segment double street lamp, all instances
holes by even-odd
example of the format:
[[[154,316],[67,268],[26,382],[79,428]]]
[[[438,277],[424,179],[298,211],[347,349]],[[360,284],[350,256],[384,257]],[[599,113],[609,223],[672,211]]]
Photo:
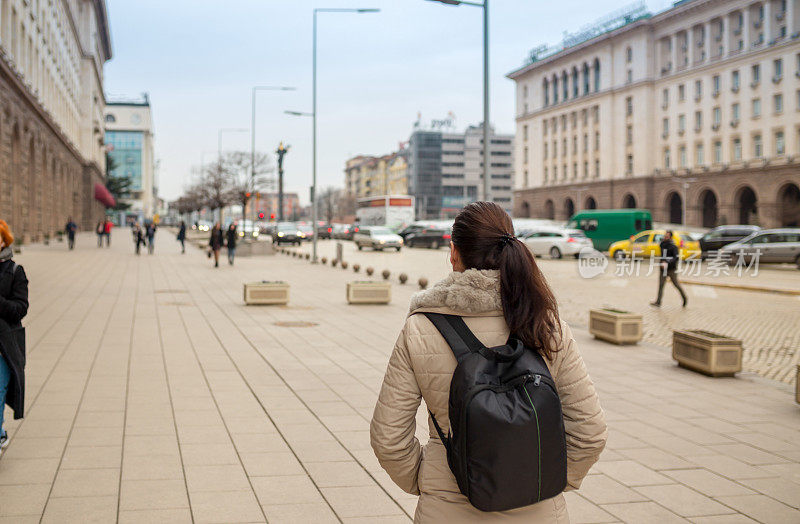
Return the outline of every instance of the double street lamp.
[[[488,21],[489,11],[488,0],[483,0],[483,2],[476,2],[456,0],[427,0],[453,6],[466,5],[484,8],[483,9],[483,111],[484,115],[483,120],[483,186],[484,200],[489,201],[491,196],[490,193],[490,168],[491,167],[489,121],[490,116],[489,103],[489,26]]]
[[[252,91],[251,118],[251,142],[250,169],[250,190],[251,194],[250,199],[252,199],[256,192],[255,173],[255,144],[256,122],[256,95],[258,91],[295,91],[296,87],[276,86],[253,86]],[[255,205],[251,205],[253,230],[255,231],[256,212]],[[245,211],[243,208],[243,218],[245,215]]]
[[[298,116],[310,116],[312,119],[312,187],[311,192],[313,235],[312,262],[317,263],[317,243],[318,239],[317,212],[317,19],[318,13],[355,13],[359,14],[380,12],[380,9],[366,8],[315,8],[313,11],[313,30],[312,81],[313,85],[312,90],[312,110],[310,113],[294,111],[286,111],[287,114]]]

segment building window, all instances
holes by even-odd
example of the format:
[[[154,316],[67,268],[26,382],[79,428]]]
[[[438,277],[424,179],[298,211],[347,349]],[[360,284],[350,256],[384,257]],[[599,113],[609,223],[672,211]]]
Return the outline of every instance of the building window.
[[[558,79],[555,75],[552,80],[553,92],[553,104],[557,104],[559,100],[558,99],[559,94],[558,93]]]
[[[599,106],[595,106],[592,108],[593,112],[593,120],[594,124],[598,124],[599,122]]]
[[[573,111],[571,114],[571,119],[572,127],[574,130],[577,126],[577,112]]]
[[[773,77],[773,82],[777,83],[782,79],[783,73],[782,63],[782,59],[775,59],[773,62],[773,68],[774,72]]]
[[[577,68],[573,68],[572,75],[573,94],[573,98],[578,98],[579,94],[579,74]]]
[[[567,118],[566,114],[565,114],[561,116],[561,127],[562,131],[566,131],[567,129]]]
[[[714,107],[713,110],[713,124],[716,129],[720,128],[721,122],[721,108],[719,107]]]
[[[698,132],[702,129],[702,112],[700,111],[696,111],[695,114],[695,131]]]
[[[740,161],[742,158],[742,148],[741,139],[737,137],[733,139],[733,147],[732,149],[733,161]]]
[[[799,110],[800,112],[800,91],[799,89],[796,93],[797,110]]]
[[[783,156],[785,153],[785,142],[784,135],[783,131],[777,131],[775,134],[775,138],[776,156]]]
[[[718,164],[722,162],[722,145],[721,141],[715,141],[714,144],[714,163]]]
[[[599,59],[595,59],[594,66],[594,92],[598,92],[600,89],[600,64]]]
[[[739,92],[738,91],[740,87],[740,74],[738,70],[734,70],[732,73],[732,78],[731,87],[732,91],[737,92]]]
[[[670,153],[670,149],[665,147],[664,152],[664,168],[666,169],[670,169],[671,165]]]
[[[110,123],[115,123],[116,121],[116,117],[112,114],[107,114],[105,117],[105,122]]]
[[[543,90],[544,102],[544,106],[548,106],[549,104],[549,83],[547,79],[543,79]]]
[[[567,140],[568,139],[564,138],[562,144],[562,156],[566,156],[568,151],[567,150]]]
[[[600,176],[600,162],[599,160],[595,160],[594,165],[594,177],[597,178]]]
[[[626,50],[626,62],[628,63],[632,63],[633,53],[632,49],[629,45]]]
[[[773,98],[774,104],[774,112],[777,113],[782,113],[783,111],[783,99],[782,94],[775,94]]]
[[[716,97],[720,92],[720,76],[715,74],[712,78],[712,95]]]
[[[562,178],[566,180],[568,176],[568,166],[565,162],[565,164],[563,164],[562,174],[563,172]]]
[[[543,145],[543,158],[546,159],[548,158],[548,144],[546,141]]]
[[[551,125],[553,133],[556,133],[558,130],[558,121],[556,117],[553,117],[551,123]]]
[[[686,168],[687,162],[686,146],[682,144],[679,148],[679,164],[681,168]]]
[[[704,165],[704,147],[702,143],[700,143],[696,145],[696,165],[700,166]]]
[[[685,86],[681,83],[678,87],[678,100],[681,102],[685,100]]]
[[[530,148],[526,147],[524,149],[524,155],[523,160],[524,164],[528,164],[529,154],[529,149]]]
[[[578,165],[577,163],[573,163],[573,178],[577,178],[578,174]]]
[[[732,104],[732,116],[733,122],[738,123],[740,119],[740,105],[739,103],[736,103]]]
[[[552,151],[553,158],[557,158],[558,154],[557,149],[557,142],[558,141],[554,140],[552,146],[553,153]]]
[[[558,166],[556,165],[557,166],[553,166],[553,180],[557,180],[558,176]]]
[[[633,141],[633,129],[631,125],[628,125],[626,129],[626,144],[628,145],[632,145]]]
[[[662,137],[664,138],[668,137],[669,133],[669,119],[667,118],[663,118],[662,123],[662,129],[663,127],[662,133]]]
[[[573,154],[577,154],[578,152],[578,140],[577,135],[574,135],[573,138],[573,146],[572,151],[573,149]]]
[[[547,135],[548,129],[548,122],[545,118],[545,120],[543,120],[543,134],[546,135]]]
[[[701,80],[697,80],[696,82],[695,80],[695,100],[698,101],[702,98],[702,82]]]
[[[523,128],[523,139],[527,141],[528,139],[528,125],[524,125]]]
[[[762,158],[763,154],[763,149],[762,138],[760,134],[753,135],[754,158]]]
[[[547,182],[548,180],[548,169],[546,166],[544,169],[544,182]],[[527,171],[525,171],[526,180],[527,182]],[[526,181],[526,185],[527,187],[527,183]]]
[[[584,153],[588,152],[588,134],[584,134],[583,137],[583,151]]]
[[[662,107],[663,109],[667,109],[669,105],[669,91],[666,87],[662,92]]]
[[[632,116],[633,112],[633,102],[632,97],[628,96],[630,97],[626,97],[626,102],[625,100],[626,106],[626,116]]]
[[[588,178],[589,173],[588,162],[586,161],[584,161],[583,166],[583,178]]]
[[[752,85],[755,86],[759,84],[760,82],[760,64],[756,64],[752,66]]]
[[[685,131],[686,121],[685,116],[684,114],[680,114],[678,117],[678,132],[681,136]]]
[[[626,174],[628,175],[632,175],[633,173],[633,155],[629,154],[626,159]]]
[[[761,102],[760,98],[757,98],[752,100],[752,114],[753,118],[757,118],[760,117],[761,113]]]
[[[589,68],[588,64],[583,64],[583,94],[585,95],[589,94],[590,90],[590,77]]]
[[[563,97],[561,98],[565,101],[567,101],[569,97],[569,96],[568,76],[566,71],[564,71],[563,70],[561,79],[562,83],[562,91]]]
[[[631,69],[627,70],[626,82],[629,84],[632,83],[633,79],[633,74]]]
[[[596,132],[595,134],[594,149],[595,151],[599,151],[600,147],[600,136],[599,132]]]
[[[588,125],[588,111],[585,109],[581,110],[582,124],[584,126]]]

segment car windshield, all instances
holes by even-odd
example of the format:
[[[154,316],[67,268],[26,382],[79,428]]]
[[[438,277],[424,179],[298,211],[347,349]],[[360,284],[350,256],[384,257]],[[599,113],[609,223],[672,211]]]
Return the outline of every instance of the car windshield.
[[[387,228],[384,228],[378,227],[376,228],[372,228],[371,231],[373,235],[389,235],[393,234],[393,232]]]
[[[573,230],[569,230],[568,233],[570,236],[578,238],[585,238],[585,236],[584,232],[580,230],[575,229]]]
[[[307,225],[299,225],[296,229],[302,232],[311,232],[312,230],[311,226]]]
[[[281,232],[286,232],[295,231],[299,228],[291,224],[280,224],[282,225],[278,225],[277,230]]]

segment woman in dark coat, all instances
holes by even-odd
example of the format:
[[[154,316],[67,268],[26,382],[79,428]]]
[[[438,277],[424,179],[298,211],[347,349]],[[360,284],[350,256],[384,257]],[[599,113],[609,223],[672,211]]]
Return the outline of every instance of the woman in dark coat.
[[[185,253],[186,226],[185,221],[181,221],[179,231],[177,235],[177,240],[180,242],[182,251],[181,252],[182,254]]]
[[[209,242],[209,247],[213,255],[215,263],[215,267],[219,267],[219,252],[224,243],[223,233],[219,222],[216,222],[212,228],[210,237]]]
[[[12,261],[13,253],[11,246],[14,239],[6,223],[0,219],[0,454],[8,442],[7,434],[3,428],[3,411],[6,403],[14,410],[14,419],[23,418],[25,349],[24,331],[21,322],[28,310],[28,282],[23,268]]]

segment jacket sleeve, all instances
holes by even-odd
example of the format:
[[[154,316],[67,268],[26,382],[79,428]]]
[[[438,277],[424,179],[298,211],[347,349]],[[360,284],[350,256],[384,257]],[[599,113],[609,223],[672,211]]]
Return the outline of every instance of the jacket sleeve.
[[[410,358],[406,343],[406,326],[398,338],[389,362],[370,426],[371,445],[380,464],[398,486],[406,492],[412,494],[419,494],[418,481],[418,474],[421,458],[421,445],[415,436],[416,424],[416,414],[421,401],[421,393],[411,366]]]
[[[27,313],[28,307],[28,281],[24,269],[18,265],[12,277],[11,294],[7,297],[0,297],[0,316],[11,324],[15,324],[21,321]]]
[[[560,351],[556,354],[557,368],[555,372],[555,381],[562,404],[562,409],[565,427],[567,452],[567,490],[578,489],[591,467],[599,458],[607,440],[607,429],[604,413],[600,405],[599,399],[568,325],[562,321],[563,336]]]

